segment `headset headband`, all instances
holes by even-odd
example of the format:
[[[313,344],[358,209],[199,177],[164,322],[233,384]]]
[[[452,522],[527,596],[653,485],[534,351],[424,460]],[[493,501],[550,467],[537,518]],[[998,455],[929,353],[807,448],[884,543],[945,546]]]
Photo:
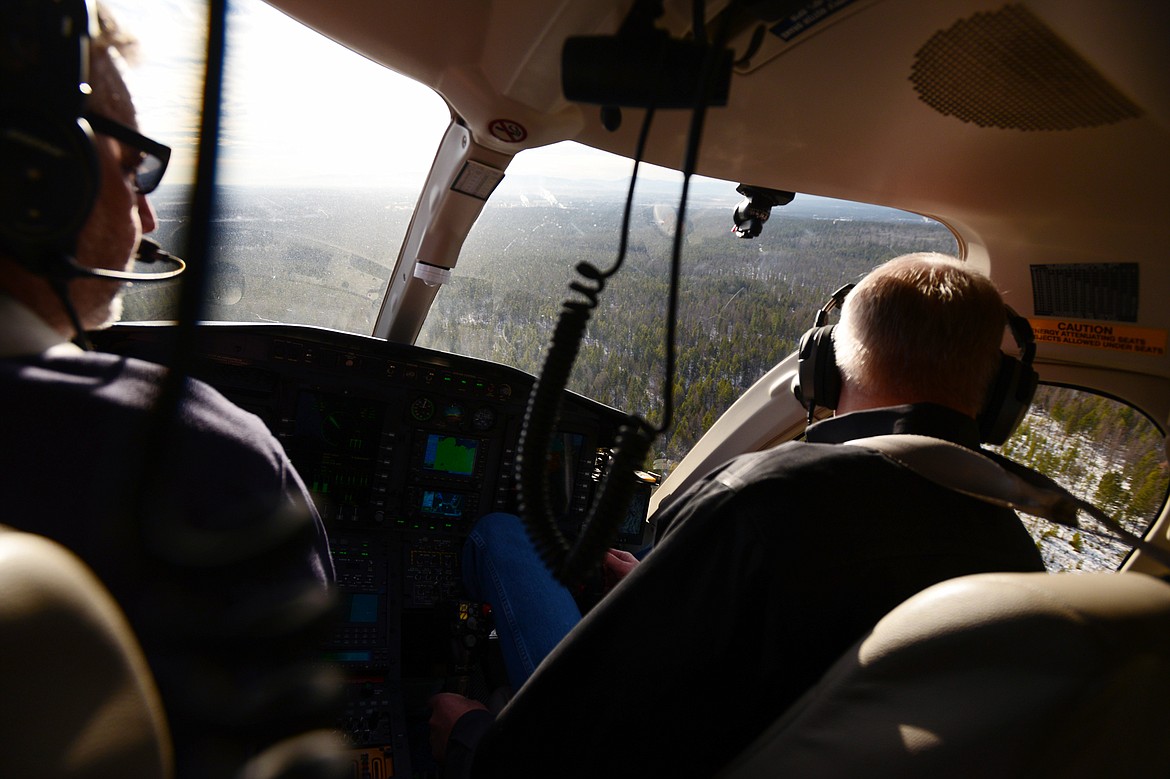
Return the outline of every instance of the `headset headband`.
[[[1005,304],[1006,325],[1021,352],[1019,358],[1000,353],[1000,366],[989,388],[983,408],[977,418],[982,442],[997,445],[1004,443],[1022,420],[1030,405],[1038,383],[1038,376],[1032,366],[1036,348],[1030,323]],[[845,298],[853,288],[851,284],[838,289],[817,313],[812,328],[804,333],[799,341],[797,374],[792,385],[794,395],[808,410],[808,422],[812,424],[815,407],[835,409],[839,402],[842,381],[836,360],[833,338],[834,325],[825,324],[831,311],[842,306]]]

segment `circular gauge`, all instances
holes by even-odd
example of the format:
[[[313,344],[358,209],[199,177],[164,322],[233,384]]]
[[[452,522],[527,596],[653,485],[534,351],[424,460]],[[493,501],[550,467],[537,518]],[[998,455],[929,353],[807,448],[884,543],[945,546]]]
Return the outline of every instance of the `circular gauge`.
[[[416,420],[422,422],[428,421],[434,414],[435,410],[435,406],[432,400],[426,397],[419,397],[410,405],[410,415]]]
[[[489,429],[493,426],[495,419],[495,412],[490,408],[485,407],[477,409],[473,414],[472,419],[472,425],[474,429],[481,431],[485,431]]]

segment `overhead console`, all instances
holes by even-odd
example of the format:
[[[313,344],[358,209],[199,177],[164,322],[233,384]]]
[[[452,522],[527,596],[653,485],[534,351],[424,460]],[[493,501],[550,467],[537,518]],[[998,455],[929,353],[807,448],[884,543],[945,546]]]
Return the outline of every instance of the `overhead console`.
[[[517,511],[514,467],[523,414],[534,377],[515,369],[466,357],[315,328],[293,326],[208,324],[200,327],[193,375],[212,385],[239,406],[257,415],[278,437],[310,491],[328,530],[345,614],[325,647],[326,658],[345,668],[351,685],[344,726],[348,739],[374,776],[428,775],[424,700],[442,689],[466,685],[457,661],[450,660],[452,631],[464,630],[478,605],[464,601],[459,574],[461,544],[476,519],[490,511]],[[571,536],[583,520],[623,413],[566,391],[548,463],[556,501],[562,509],[562,531]],[[122,325],[94,335],[98,349],[166,364],[170,328],[153,325]],[[648,500],[644,494],[622,531],[625,542],[639,543]],[[467,645],[484,637],[471,635],[459,639]]]

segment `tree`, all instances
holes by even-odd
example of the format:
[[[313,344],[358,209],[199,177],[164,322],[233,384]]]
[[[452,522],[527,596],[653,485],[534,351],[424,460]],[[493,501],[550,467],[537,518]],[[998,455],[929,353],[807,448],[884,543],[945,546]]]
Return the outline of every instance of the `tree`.
[[[1124,496],[1122,475],[1115,471],[1108,471],[1102,475],[1094,496],[1094,502],[1100,507],[1114,507],[1119,506]]]

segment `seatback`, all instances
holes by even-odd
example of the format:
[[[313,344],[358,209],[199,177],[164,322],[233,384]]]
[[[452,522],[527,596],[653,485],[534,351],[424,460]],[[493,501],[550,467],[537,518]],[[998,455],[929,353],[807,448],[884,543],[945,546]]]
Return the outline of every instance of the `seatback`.
[[[170,777],[173,773],[171,743],[158,691],[139,645],[117,604],[85,564],[65,548],[41,536],[0,528],[0,776],[81,779],[120,777],[147,779]]]
[[[727,779],[773,776],[855,777],[1077,777],[1166,775],[1170,761],[1164,741],[1170,717],[1170,584],[1142,574],[1069,574],[1017,573],[974,575],[943,582],[918,594],[895,609],[831,668],[822,681],[769,728],[723,772]]]

